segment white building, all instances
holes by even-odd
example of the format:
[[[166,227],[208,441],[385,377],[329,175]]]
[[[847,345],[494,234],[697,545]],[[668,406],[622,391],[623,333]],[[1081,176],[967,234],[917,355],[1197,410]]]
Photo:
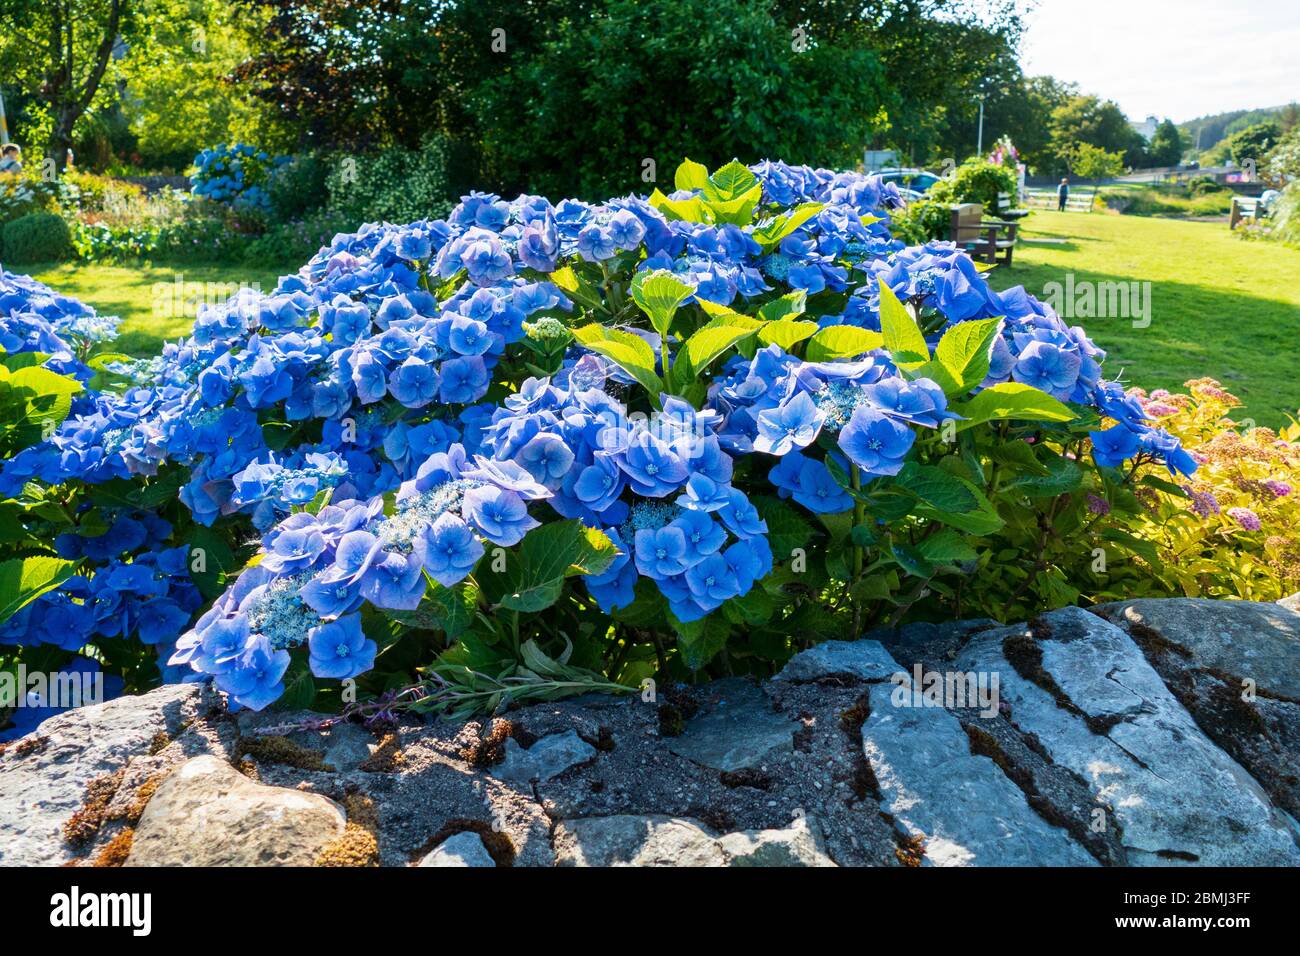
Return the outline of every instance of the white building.
[[[1139,122],[1130,120],[1131,127],[1144,137],[1145,141],[1150,142],[1160,121],[1154,116],[1148,115],[1144,121]]]

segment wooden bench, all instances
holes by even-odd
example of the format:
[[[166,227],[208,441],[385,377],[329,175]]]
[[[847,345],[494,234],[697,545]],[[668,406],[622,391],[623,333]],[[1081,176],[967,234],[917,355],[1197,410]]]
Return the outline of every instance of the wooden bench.
[[[970,252],[973,257],[994,265],[1000,253],[1007,268],[1011,266],[1018,227],[1016,223],[983,219],[983,206],[977,203],[968,203],[951,206],[950,240]]]
[[[1234,196],[1231,203],[1230,220],[1230,230],[1235,229],[1238,224],[1245,220],[1257,221],[1263,213],[1261,200],[1256,197]]]
[[[1011,194],[1006,192],[999,192],[997,200],[997,214],[1002,221],[1014,221],[1028,215],[1030,210],[1013,207],[1013,198]]]

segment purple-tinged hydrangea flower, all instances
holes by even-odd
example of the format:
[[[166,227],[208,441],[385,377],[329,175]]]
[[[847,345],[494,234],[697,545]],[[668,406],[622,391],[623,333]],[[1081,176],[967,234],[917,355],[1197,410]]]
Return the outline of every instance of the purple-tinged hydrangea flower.
[[[337,620],[322,624],[309,632],[308,640],[310,669],[315,676],[327,678],[342,679],[353,678],[371,669],[377,650],[377,643],[366,638],[362,632],[360,615],[352,614]]]

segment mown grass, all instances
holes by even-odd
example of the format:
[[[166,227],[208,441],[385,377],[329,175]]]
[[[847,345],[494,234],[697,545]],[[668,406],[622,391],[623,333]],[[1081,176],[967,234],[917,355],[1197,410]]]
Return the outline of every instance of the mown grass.
[[[1177,388],[1188,379],[1206,376],[1217,378],[1246,402],[1244,414],[1262,425],[1280,426],[1300,408],[1300,376],[1296,369],[1296,338],[1300,325],[1300,251],[1270,242],[1246,242],[1232,235],[1225,224],[1104,214],[1077,214],[1036,211],[1023,222],[1014,268],[998,267],[989,277],[997,290],[1023,284],[1030,293],[1043,298],[1048,283],[1064,283],[1071,272],[1075,283],[1115,281],[1150,282],[1150,326],[1138,329],[1127,318],[1073,318],[1109,353],[1105,366],[1107,374],[1146,388]]]
[[[273,263],[259,268],[217,265],[102,264],[66,263],[29,266],[20,268],[57,291],[77,298],[94,307],[99,313],[122,317],[121,335],[111,346],[117,351],[141,357],[156,355],[165,341],[179,339],[190,333],[198,301],[221,302],[239,289],[241,282],[269,293],[275,286],[280,275],[295,271],[300,264],[287,264],[277,269]]]

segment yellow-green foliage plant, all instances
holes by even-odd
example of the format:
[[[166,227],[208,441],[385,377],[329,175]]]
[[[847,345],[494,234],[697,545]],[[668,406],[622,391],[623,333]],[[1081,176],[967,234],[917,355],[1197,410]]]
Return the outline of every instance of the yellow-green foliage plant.
[[[1255,426],[1250,420],[1234,421],[1231,415],[1242,402],[1213,379],[1205,378],[1185,382],[1187,393],[1133,391],[1150,417],[1180,439],[1199,466],[1193,477],[1181,480],[1186,499],[1148,489],[1138,492],[1148,507],[1138,536],[1156,542],[1163,562],[1159,572],[1174,593],[1190,596],[1274,601],[1300,590],[1300,465],[1300,426],[1295,421],[1280,431]]]

